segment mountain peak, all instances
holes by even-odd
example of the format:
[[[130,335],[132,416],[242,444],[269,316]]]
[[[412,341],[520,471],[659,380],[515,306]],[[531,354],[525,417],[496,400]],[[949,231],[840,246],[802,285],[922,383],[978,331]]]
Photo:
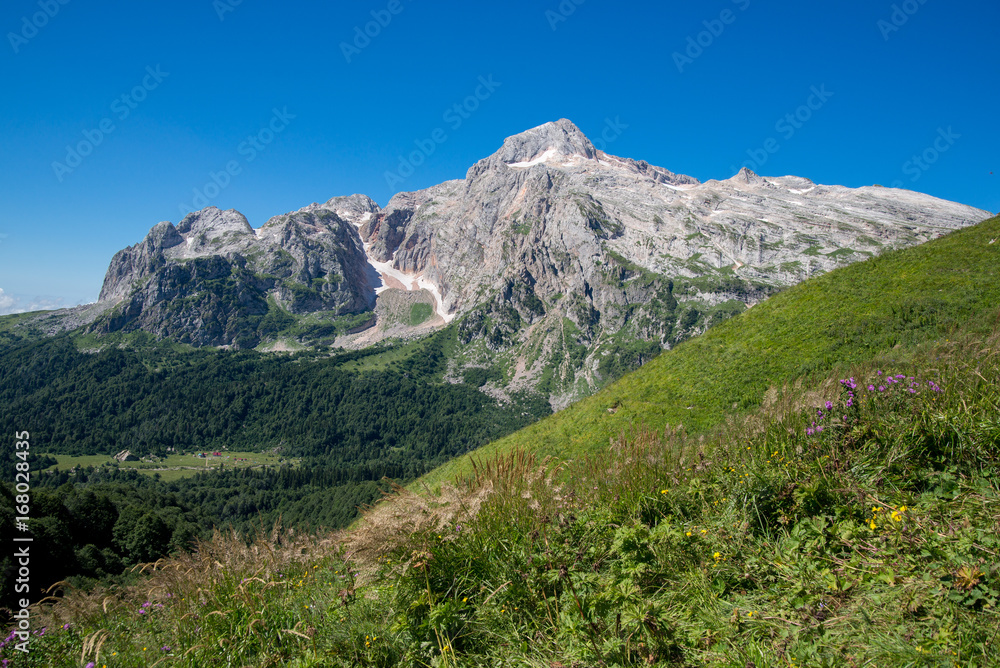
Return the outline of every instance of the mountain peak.
[[[544,156],[567,156],[578,155],[589,159],[596,158],[596,150],[593,144],[575,124],[565,118],[554,122],[549,122],[506,139],[498,152],[494,154],[507,164],[525,163],[540,159]]]
[[[178,232],[184,235],[192,234],[196,235],[203,234],[210,238],[223,235],[228,232],[239,234],[254,234],[253,229],[245,217],[238,211],[231,209],[223,211],[213,206],[188,214],[178,224],[176,228]]]
[[[758,184],[762,182],[762,178],[753,171],[746,167],[743,167],[732,179],[736,181],[739,181],[750,184]]]

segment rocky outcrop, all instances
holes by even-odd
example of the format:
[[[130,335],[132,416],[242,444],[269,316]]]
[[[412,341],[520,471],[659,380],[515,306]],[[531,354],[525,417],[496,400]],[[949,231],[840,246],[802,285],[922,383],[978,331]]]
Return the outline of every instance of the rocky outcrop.
[[[469,345],[481,340],[505,368],[526,367],[520,375],[528,385],[556,376],[563,379],[550,392],[566,392],[566,400],[595,388],[620,369],[606,360],[634,356],[626,349],[642,339],[666,348],[755,303],[782,287],[887,249],[916,244],[988,217],[988,212],[900,189],[827,187],[799,177],[764,177],[745,169],[728,180],[704,182],[645,163],[600,152],[571,122],[561,119],[507,139],[497,152],[475,164],[464,179],[397,196],[359,228],[370,254],[394,270],[416,276],[439,292],[441,315],[462,317],[459,337]]]
[[[114,255],[98,306],[58,320],[65,324],[96,316],[90,330],[104,332],[141,330],[199,345],[253,346],[289,319],[316,313],[334,316],[372,312],[371,317],[354,317],[342,328],[324,323],[323,332],[338,331],[341,345],[365,346],[387,336],[407,337],[456,321],[462,364],[503,369],[504,381],[486,390],[502,394],[512,388],[536,389],[551,397],[556,408],[667,348],[801,280],[888,249],[916,244],[989,217],[988,212],[908,191],[875,187],[854,189],[816,184],[802,177],[764,177],[745,168],[730,179],[705,182],[642,162],[599,151],[569,120],[559,120],[506,139],[499,150],[470,167],[465,178],[394,196],[384,209],[363,195],[340,197],[276,217],[255,231],[239,212],[207,208],[177,223],[159,223],[142,242]]]
[[[99,300],[112,306],[91,325],[92,332],[141,331],[195,345],[251,347],[260,342],[269,312],[278,310],[292,314],[327,312],[337,315],[358,313],[373,308],[375,295],[370,269],[356,227],[340,217],[378,209],[367,197],[338,198],[269,220],[261,229],[255,231],[241,214],[212,207],[186,216],[176,227],[169,222],[157,224],[141,243],[118,252],[111,261]]]

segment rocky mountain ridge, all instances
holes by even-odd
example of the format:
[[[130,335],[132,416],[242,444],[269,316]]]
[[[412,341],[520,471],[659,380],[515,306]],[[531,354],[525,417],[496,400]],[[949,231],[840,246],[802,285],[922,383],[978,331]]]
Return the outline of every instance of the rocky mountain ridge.
[[[885,249],[917,244],[989,217],[990,213],[906,190],[818,185],[802,177],[762,177],[746,169],[728,180],[700,182],[692,177],[598,150],[574,124],[564,118],[507,138],[498,151],[474,164],[464,177],[419,191],[399,193],[383,208],[364,195],[336,198],[276,217],[255,231],[240,213],[209,208],[173,223],[158,223],[141,243],[119,252],[112,260],[90,328],[91,332],[142,331],[196,345],[251,347],[292,335],[309,344],[310,336],[290,325],[304,318],[327,324],[308,330],[337,345],[357,348],[390,337],[420,335],[456,320],[459,347],[452,366],[455,380],[469,369],[490,369],[486,390],[501,396],[512,389],[532,389],[549,396],[556,408],[588,392],[657,353],[760,301],[776,290]]]
[[[272,312],[286,312],[294,316],[322,312],[340,315],[362,313],[374,307],[374,282],[377,278],[367,261],[357,229],[323,207],[313,206],[273,218],[256,231],[239,212],[211,207],[187,216],[175,226],[169,222],[158,223],[141,242],[114,255],[98,301],[113,306],[90,327],[97,333],[140,330],[194,345],[253,347],[261,340],[260,322]],[[357,212],[378,210],[374,202],[363,196],[333,199],[328,204]]]

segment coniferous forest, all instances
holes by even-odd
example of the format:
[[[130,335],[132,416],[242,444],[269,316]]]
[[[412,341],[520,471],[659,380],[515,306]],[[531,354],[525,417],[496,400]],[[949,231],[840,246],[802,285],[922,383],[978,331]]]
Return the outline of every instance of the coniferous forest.
[[[355,352],[314,351],[277,355],[250,351],[180,350],[166,345],[109,348],[85,353],[70,335],[7,345],[0,353],[0,422],[31,431],[31,471],[56,464],[49,454],[112,455],[126,448],[138,456],[166,456],[169,451],[272,451],[285,461],[276,467],[225,469],[168,481],[130,469],[111,467],[45,470],[33,478],[31,506],[36,545],[47,560],[35,564],[37,581],[54,581],[68,577],[105,578],[118,575],[131,566],[190,547],[195,538],[208,536],[214,528],[233,529],[248,535],[279,520],[286,526],[338,528],[355,519],[359,507],[374,502],[395,482],[408,482],[451,458],[511,432],[551,412],[547,402],[521,397],[504,405],[467,383],[445,381],[445,348],[452,340],[453,330],[444,330],[417,345],[373,348]],[[0,486],[0,530],[6,535],[14,530],[14,498],[9,484]],[[9,559],[0,563],[3,605],[12,593]],[[13,457],[13,440],[0,444],[0,456]]]

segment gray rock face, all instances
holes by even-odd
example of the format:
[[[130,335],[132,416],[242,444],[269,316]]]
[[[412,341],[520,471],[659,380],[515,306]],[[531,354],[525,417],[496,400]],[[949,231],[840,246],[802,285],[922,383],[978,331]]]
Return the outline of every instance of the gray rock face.
[[[556,375],[563,379],[548,389],[558,405],[589,391],[650,351],[633,349],[637,339],[668,347],[757,302],[778,289],[886,249],[916,244],[989,217],[987,212],[913,192],[875,187],[854,189],[820,185],[800,177],[763,177],[745,169],[729,180],[704,182],[644,163],[599,152],[571,122],[561,119],[507,139],[497,152],[472,166],[464,180],[450,181],[419,192],[400,193],[359,227],[370,256],[390,269],[416,278],[439,295],[438,312],[445,320],[462,315],[461,335],[466,343],[485,342],[488,352],[529,386]]]
[[[260,341],[268,313],[275,308],[297,315],[322,311],[340,315],[362,312],[374,306],[372,277],[357,229],[335,213],[339,210],[354,213],[378,208],[370,199],[360,196],[336,199],[273,218],[256,231],[241,214],[212,207],[186,216],[176,227],[169,222],[157,224],[140,244],[122,250],[111,260],[99,301],[111,305],[90,329],[102,333],[139,330],[197,345],[252,347]]]
[[[240,213],[210,208],[190,215],[176,225],[159,223],[142,242],[115,255],[106,278],[93,331],[143,330],[202,345],[256,345],[275,318],[315,313],[352,314],[373,310],[371,321],[361,317],[339,343],[363,347],[385,336],[413,336],[457,319],[462,364],[503,368],[504,382],[485,389],[500,396],[512,389],[535,389],[548,395],[556,409],[671,346],[801,280],[888,249],[917,244],[990,217],[987,212],[910,191],[819,185],[799,176],[765,177],[744,169],[730,179],[703,183],[687,175],[599,151],[569,120],[559,120],[506,139],[497,152],[471,166],[465,178],[394,196],[383,210],[366,196],[339,197],[276,217],[255,231]],[[434,316],[412,325],[408,310],[419,304],[434,304]]]

